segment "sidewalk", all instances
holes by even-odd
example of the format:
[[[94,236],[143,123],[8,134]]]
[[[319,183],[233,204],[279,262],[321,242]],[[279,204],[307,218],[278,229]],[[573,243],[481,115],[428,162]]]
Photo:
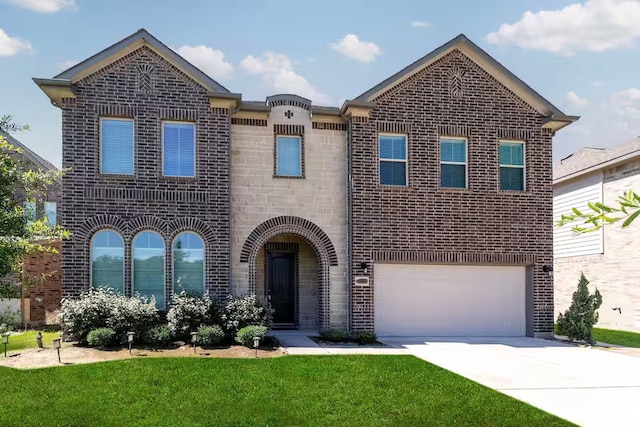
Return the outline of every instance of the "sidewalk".
[[[383,345],[332,344],[319,344],[308,337],[315,336],[319,333],[314,330],[272,330],[269,335],[273,336],[278,339],[283,349],[290,355],[352,355],[359,354],[382,355],[402,355],[410,354],[405,348],[395,348]]]

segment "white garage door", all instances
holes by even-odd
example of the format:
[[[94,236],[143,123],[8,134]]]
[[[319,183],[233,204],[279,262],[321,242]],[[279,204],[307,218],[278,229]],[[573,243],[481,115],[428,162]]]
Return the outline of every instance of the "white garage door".
[[[525,336],[525,267],[499,266],[471,266],[392,264],[375,264],[375,331],[378,336]]]

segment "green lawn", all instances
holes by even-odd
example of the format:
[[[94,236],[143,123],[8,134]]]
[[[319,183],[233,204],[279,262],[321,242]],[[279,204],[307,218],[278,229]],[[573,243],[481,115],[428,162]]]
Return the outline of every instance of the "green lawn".
[[[570,424],[547,413],[418,359],[408,356],[287,356],[270,359],[203,359],[179,358],[138,359],[22,371],[1,367],[0,425],[38,426],[42,425],[85,426],[156,425],[279,426],[319,425],[324,426],[546,426],[564,426]]]
[[[640,333],[636,333],[632,332],[606,329],[594,328],[592,334],[594,339],[597,341],[609,344],[640,348]]]
[[[28,348],[36,348],[37,346],[36,338],[38,331],[28,331],[23,333],[10,335],[7,350],[8,352]],[[59,332],[43,332],[43,345],[46,347],[52,347],[52,339],[61,337],[60,336]],[[0,352],[4,353],[4,345],[0,343]]]

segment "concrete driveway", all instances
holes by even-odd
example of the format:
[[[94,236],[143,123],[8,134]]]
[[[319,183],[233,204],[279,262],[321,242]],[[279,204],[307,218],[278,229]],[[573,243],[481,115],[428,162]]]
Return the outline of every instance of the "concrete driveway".
[[[382,337],[378,340],[393,346],[407,349],[415,356],[518,399],[582,426],[640,426],[640,358],[600,349],[581,348],[552,341],[528,338],[416,338]]]

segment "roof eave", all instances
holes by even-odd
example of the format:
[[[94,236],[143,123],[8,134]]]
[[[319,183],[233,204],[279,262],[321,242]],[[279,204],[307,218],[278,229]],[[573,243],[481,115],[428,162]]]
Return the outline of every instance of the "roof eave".
[[[548,117],[545,117],[542,122],[543,128],[548,128],[555,132],[556,132],[563,128],[572,124],[580,119],[580,116],[576,116],[560,114],[555,114]]]
[[[76,97],[73,85],[69,80],[56,78],[52,79],[34,78],[32,79],[49,98],[54,106],[60,107],[62,104],[62,100],[66,98],[74,98]]]

